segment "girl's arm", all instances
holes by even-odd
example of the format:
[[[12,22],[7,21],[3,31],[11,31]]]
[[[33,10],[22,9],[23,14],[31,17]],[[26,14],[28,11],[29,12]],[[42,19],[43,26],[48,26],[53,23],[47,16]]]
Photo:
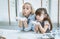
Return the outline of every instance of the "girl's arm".
[[[41,32],[41,33],[45,33],[49,27],[49,22],[47,21],[45,21],[44,25],[44,29],[41,24],[39,27],[39,28]]]

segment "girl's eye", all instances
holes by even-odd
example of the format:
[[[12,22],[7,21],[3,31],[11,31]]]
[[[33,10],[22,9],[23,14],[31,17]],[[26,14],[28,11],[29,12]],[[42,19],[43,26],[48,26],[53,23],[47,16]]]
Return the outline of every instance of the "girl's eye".
[[[25,8],[28,10],[30,8]]]
[[[25,9],[24,7],[23,9]]]

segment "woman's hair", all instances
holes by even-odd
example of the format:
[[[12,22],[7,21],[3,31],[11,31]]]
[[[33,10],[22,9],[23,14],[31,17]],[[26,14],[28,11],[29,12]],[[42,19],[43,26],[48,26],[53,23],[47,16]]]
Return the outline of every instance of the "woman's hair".
[[[43,10],[45,15],[46,13],[46,17],[42,20],[45,21],[47,21],[45,20],[49,21],[50,25],[50,30],[52,30],[52,24],[49,16],[46,9],[44,8],[40,8],[36,10],[35,14],[40,16],[42,13]]]
[[[26,4],[30,5],[31,9],[31,14],[34,14],[34,10],[32,6],[29,2],[27,2],[23,4],[23,8]]]

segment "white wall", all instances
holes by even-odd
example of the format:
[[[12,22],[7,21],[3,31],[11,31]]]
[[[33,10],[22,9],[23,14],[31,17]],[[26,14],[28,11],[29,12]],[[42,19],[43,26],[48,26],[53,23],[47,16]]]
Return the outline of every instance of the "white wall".
[[[60,0],[59,1],[59,25],[60,23]]]
[[[58,19],[57,17],[58,15],[58,0],[51,0],[51,9],[50,18],[51,16],[52,23],[57,23]]]
[[[8,18],[8,0],[0,0],[0,21],[9,21],[9,18]],[[51,13],[48,14],[49,14],[53,23],[57,23],[57,15],[58,15],[58,11],[57,10],[58,10],[58,0],[51,0]],[[16,22],[15,16],[16,17],[16,12],[15,12],[15,0],[10,0],[10,20],[11,20],[11,22]],[[41,7],[41,0],[24,0],[24,2],[28,2],[31,3],[33,7],[36,10],[36,9]],[[17,12],[19,14],[20,12],[22,12],[22,5],[23,5],[23,2],[22,2],[23,0],[17,0],[19,2],[17,3]],[[49,7],[48,4],[45,2],[45,0],[43,0],[42,4],[43,3],[43,7],[46,7],[47,4],[47,8],[49,10]],[[48,2],[48,3],[50,3]],[[46,0],[47,1],[47,0]],[[46,5],[45,4],[46,4]],[[59,15],[60,16],[60,15]],[[59,18],[60,19],[60,18]]]
[[[42,7],[47,9],[48,15],[49,13],[49,0],[42,0]]]
[[[19,13],[23,12],[22,11],[23,0],[22,2],[22,0],[17,0],[17,13],[19,17]]]
[[[24,0],[24,3],[27,2],[31,3],[33,8],[36,10],[36,9],[41,7],[41,0]]]
[[[6,0],[0,0],[0,22],[3,21],[7,21],[8,22],[9,21],[8,16],[8,1]]]
[[[10,21],[12,22],[16,22],[16,15],[15,4],[15,0],[10,0]]]

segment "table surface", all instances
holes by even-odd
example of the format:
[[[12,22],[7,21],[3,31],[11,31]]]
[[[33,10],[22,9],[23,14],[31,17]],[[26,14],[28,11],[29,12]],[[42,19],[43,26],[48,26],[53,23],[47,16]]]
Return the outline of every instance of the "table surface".
[[[2,34],[2,36],[7,38],[5,39],[38,39],[45,38],[49,38],[53,37],[56,39],[60,39],[60,35],[56,34],[55,36],[52,35],[52,33],[48,33],[40,34],[41,33],[38,34],[34,32],[30,31],[31,32],[22,32],[24,31],[20,32],[19,30],[10,30],[4,29],[0,29],[0,37]]]

